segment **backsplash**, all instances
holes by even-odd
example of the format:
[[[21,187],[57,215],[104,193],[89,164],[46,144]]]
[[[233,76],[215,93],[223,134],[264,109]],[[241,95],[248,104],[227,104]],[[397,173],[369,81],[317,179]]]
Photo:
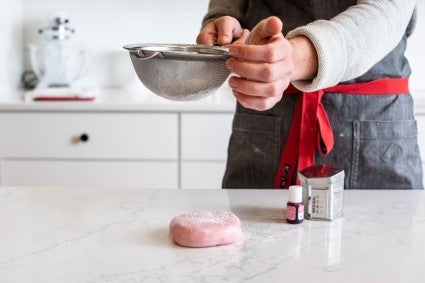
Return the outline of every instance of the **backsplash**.
[[[0,90],[2,93],[10,93],[16,90],[19,85],[20,75],[22,71],[22,44],[23,40],[22,33],[22,3],[19,1],[9,1],[6,9],[4,4],[2,1],[2,7],[0,10],[0,85]]]

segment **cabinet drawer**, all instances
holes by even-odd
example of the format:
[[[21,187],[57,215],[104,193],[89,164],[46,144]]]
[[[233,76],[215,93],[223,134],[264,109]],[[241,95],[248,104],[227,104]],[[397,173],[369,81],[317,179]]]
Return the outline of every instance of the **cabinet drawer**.
[[[226,162],[182,162],[181,169],[181,185],[183,189],[221,189],[222,185],[222,181],[225,170]]]
[[[227,157],[227,149],[232,127],[233,114],[229,113],[200,114],[192,114],[182,114],[181,119],[181,154],[183,160],[211,160],[224,161]]]
[[[113,159],[177,159],[178,151],[177,136],[178,123],[177,114],[125,113],[115,113],[111,114],[103,113],[0,113],[0,141],[2,158],[62,158],[85,159],[89,158],[98,159],[106,158]],[[82,141],[83,134],[88,140]]]
[[[70,187],[106,187],[145,188],[149,189],[164,188],[176,189],[178,185],[178,166],[177,162],[143,162],[139,161],[135,162],[127,161],[50,161],[28,160],[10,160],[6,161],[2,161],[0,170],[1,178],[1,184],[4,186],[47,186]]]

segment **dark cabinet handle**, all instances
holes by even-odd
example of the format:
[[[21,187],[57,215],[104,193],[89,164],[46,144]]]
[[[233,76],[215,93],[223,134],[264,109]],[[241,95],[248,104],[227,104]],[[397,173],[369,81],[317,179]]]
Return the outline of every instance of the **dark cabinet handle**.
[[[79,140],[80,138],[80,141],[84,142],[88,142],[89,138],[89,135],[85,133],[83,133],[81,134]]]

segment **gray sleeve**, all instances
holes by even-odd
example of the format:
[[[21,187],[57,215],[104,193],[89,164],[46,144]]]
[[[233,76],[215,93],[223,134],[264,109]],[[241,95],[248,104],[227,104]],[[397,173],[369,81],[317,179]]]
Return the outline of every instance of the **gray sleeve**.
[[[231,16],[235,18],[240,22],[243,19],[247,2],[249,0],[210,0],[207,14],[204,17],[202,23],[202,28],[208,23],[222,16]]]
[[[289,39],[298,36],[307,36],[315,46],[318,56],[318,72],[316,77],[310,80],[293,81],[294,86],[304,91],[311,91],[332,86],[344,81],[353,79],[363,74],[395,48],[405,33],[416,4],[415,0],[360,0],[357,5],[351,7],[330,20],[318,20],[289,32],[286,37]]]

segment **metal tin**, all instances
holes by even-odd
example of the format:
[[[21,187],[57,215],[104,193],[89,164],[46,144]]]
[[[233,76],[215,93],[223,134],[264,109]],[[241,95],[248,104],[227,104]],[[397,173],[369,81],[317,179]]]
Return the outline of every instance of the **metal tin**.
[[[305,219],[332,220],[343,216],[343,202],[344,180],[344,171],[331,165],[316,165],[304,169],[298,173],[303,189],[303,200],[305,208]]]

